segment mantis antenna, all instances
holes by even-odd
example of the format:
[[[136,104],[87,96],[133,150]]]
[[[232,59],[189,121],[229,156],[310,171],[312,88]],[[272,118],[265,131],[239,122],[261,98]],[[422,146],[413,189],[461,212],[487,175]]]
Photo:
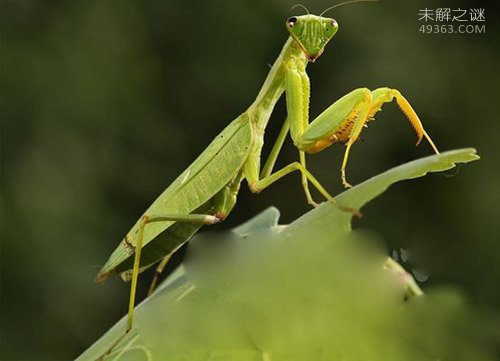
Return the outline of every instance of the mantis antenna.
[[[311,14],[310,13],[309,11],[304,5],[300,4],[296,4],[294,5],[293,5],[291,9],[293,10],[294,9],[298,7],[302,8],[303,9],[307,12],[307,15]]]
[[[377,0],[349,0],[351,1],[346,1],[332,6],[323,11],[320,15],[320,17],[324,15],[327,12],[333,9],[334,8],[348,4],[360,2],[370,2],[379,1]]]

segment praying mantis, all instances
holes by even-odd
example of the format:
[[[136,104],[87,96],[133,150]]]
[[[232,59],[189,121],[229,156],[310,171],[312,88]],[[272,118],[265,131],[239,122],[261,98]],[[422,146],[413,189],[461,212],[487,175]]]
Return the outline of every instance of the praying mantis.
[[[346,147],[340,171],[341,180],[344,187],[351,187],[346,178],[346,168],[351,148],[366,125],[385,104],[395,100],[402,112],[406,116],[417,136],[417,146],[425,136],[435,153],[439,152],[409,102],[398,90],[384,87],[373,90],[362,88],[355,89],[336,101],[313,120],[309,121],[310,82],[306,70],[307,65],[318,59],[339,28],[337,21],[332,18],[310,14],[290,17],[285,24],[289,37],[269,73],[255,100],[248,109],[230,123],[210,144],[202,153],[149,207],[125,236],[96,277],[96,282],[103,282],[111,273],[120,273],[124,279],[131,279],[131,286],[126,331],[132,329],[137,282],[139,273],[159,262],[150,290],[152,292],[160,274],[172,254],[191,238],[204,225],[214,224],[224,220],[234,207],[242,180],[246,181],[250,190],[255,193],[260,192],[287,175],[297,171],[301,173],[301,183],[307,202],[315,206],[309,187],[311,183],[326,200],[345,211],[358,212],[339,205],[307,168],[305,154],[319,152],[335,143],[344,143]],[[261,168],[261,155],[266,127],[277,102],[284,93],[286,98],[287,116],[265,163]],[[288,133],[299,153],[299,160],[275,171],[274,166]]]

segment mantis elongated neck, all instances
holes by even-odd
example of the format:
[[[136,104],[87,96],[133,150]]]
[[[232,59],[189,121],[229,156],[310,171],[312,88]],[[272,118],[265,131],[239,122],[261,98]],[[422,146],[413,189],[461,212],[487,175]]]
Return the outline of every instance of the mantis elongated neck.
[[[272,67],[266,79],[255,100],[248,110],[248,112],[255,114],[258,128],[263,129],[265,128],[270,117],[272,110],[284,91],[284,78],[286,70],[287,62],[292,61],[304,63],[305,67],[308,61],[304,53],[298,44],[294,41],[292,37],[289,37]]]

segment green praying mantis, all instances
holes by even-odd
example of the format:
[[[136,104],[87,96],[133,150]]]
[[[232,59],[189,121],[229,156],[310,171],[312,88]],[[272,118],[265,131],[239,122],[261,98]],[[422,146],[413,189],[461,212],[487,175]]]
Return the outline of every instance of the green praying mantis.
[[[316,205],[309,190],[309,184],[313,185],[324,198],[343,210],[357,212],[338,205],[334,199],[306,167],[305,153],[317,153],[335,143],[345,143],[345,151],[340,173],[344,187],[351,187],[346,178],[346,168],[351,148],[368,122],[372,120],[384,104],[395,100],[402,112],[407,117],[417,136],[417,146],[424,136],[437,154],[439,153],[411,105],[398,90],[385,87],[372,90],[365,88],[355,89],[335,102],[310,122],[309,113],[310,82],[306,70],[307,65],[318,59],[339,28],[336,20],[322,16],[335,5],[318,16],[310,14],[290,17],[285,23],[289,37],[268,75],[254,102],[222,131],[201,154],[149,207],[125,236],[96,277],[96,282],[102,282],[112,273],[120,273],[124,279],[131,279],[131,287],[126,332],[132,328],[138,273],[159,262],[150,290],[152,292],[160,274],[172,254],[191,238],[204,225],[215,224],[225,219],[234,207],[241,183],[245,179],[252,192],[258,193],[292,172],[301,172],[302,187],[309,205]],[[261,168],[261,153],[264,141],[264,133],[274,107],[284,92],[286,97],[287,116],[266,162]],[[274,172],[274,166],[288,133],[299,153],[299,160]]]

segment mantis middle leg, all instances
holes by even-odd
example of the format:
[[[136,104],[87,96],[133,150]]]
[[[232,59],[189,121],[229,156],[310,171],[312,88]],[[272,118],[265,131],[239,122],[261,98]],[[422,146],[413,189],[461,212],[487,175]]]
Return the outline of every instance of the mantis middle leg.
[[[266,162],[262,172],[259,171],[260,155],[256,154],[251,154],[244,167],[244,175],[247,180],[250,190],[255,193],[258,193],[283,177],[295,171],[299,171],[302,176],[302,184],[307,198],[310,204],[316,205],[312,199],[308,187],[308,181],[329,201],[341,210],[346,211],[359,217],[362,215],[359,211],[339,205],[334,198],[306,168],[304,163],[294,162],[273,173],[272,169],[282,143],[279,136],[278,140],[273,148],[270,157]],[[301,161],[306,159],[302,156],[303,152],[301,152]],[[281,129],[287,129],[286,125]]]
[[[287,118],[283,124],[283,125],[269,155],[267,160],[264,165],[260,173],[260,179],[268,177],[272,172],[274,168],[277,159],[290,128],[290,124],[288,118]],[[302,186],[308,203],[313,206],[317,206],[317,203],[313,199],[309,189],[307,177],[304,172],[301,172]],[[304,169],[307,169],[305,162],[305,155],[303,151],[299,151],[300,163]]]

